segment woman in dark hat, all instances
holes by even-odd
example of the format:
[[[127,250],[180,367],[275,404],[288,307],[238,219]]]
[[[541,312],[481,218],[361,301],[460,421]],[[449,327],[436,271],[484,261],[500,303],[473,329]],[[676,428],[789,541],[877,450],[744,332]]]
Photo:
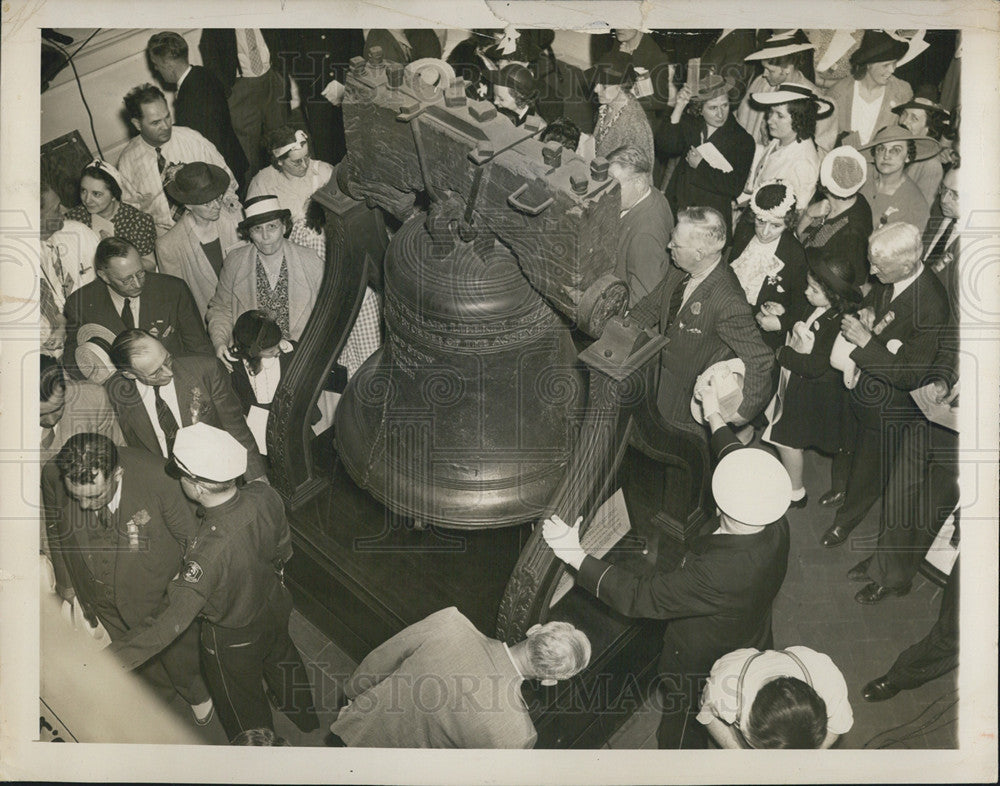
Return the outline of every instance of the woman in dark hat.
[[[538,88],[534,77],[527,67],[518,63],[510,63],[497,71],[489,73],[488,77],[493,86],[493,96],[492,101],[500,113],[508,117],[515,126],[522,126],[531,115],[537,118],[537,108]]]
[[[791,185],[795,193],[797,210],[802,211],[809,205],[815,190],[821,157],[815,141],[817,120],[831,116],[834,108],[828,100],[819,97],[810,87],[797,84],[783,84],[776,90],[750,94],[751,100],[755,103],[766,107],[766,123],[770,141],[763,152],[739,202],[744,206],[760,184],[775,179],[781,179]]]
[[[594,155],[604,157],[620,147],[631,146],[644,151],[650,161],[654,160],[653,134],[645,113],[631,91],[635,82],[635,73],[629,55],[620,52],[606,54],[587,73],[599,106],[593,134]]]
[[[122,201],[122,178],[117,169],[101,159],[96,159],[83,169],[80,179],[80,204],[67,211],[65,218],[81,223],[90,228],[102,238],[112,236],[126,239],[136,248],[143,259],[144,268],[151,271],[156,269],[155,247],[156,243],[156,228],[152,216]]]
[[[753,139],[736,121],[730,110],[730,97],[734,87],[733,81],[711,73],[701,83],[696,93],[687,84],[679,91],[671,117],[659,126],[655,138],[657,152],[665,157],[682,156],[674,169],[666,189],[666,195],[675,216],[688,206],[705,206],[715,208],[726,220],[728,240],[731,236],[732,203],[740,194],[749,174],[755,150]],[[727,162],[731,171],[719,167],[719,162],[705,159],[697,148],[709,142]]]
[[[881,129],[874,137],[870,144],[859,149],[872,151],[874,166],[860,192],[868,202],[872,212],[874,229],[892,222],[905,222],[915,225],[922,233],[929,219],[929,204],[918,187],[905,173],[905,166],[913,162],[925,160],[937,156],[940,146],[934,139],[913,135],[898,124]]]
[[[792,481],[792,507],[805,507],[807,495],[803,485],[803,450],[809,448],[833,455],[846,446],[851,432],[847,390],[844,386],[842,374],[830,366],[830,356],[844,314],[853,313],[863,298],[851,263],[816,248],[809,254],[805,293],[812,310],[803,320],[796,323],[789,332],[786,344],[778,349],[776,356],[781,372],[778,390],[767,411],[769,425],[762,437],[774,445]]]
[[[897,119],[892,113],[893,107],[906,103],[914,96],[909,84],[893,76],[896,64],[908,51],[908,43],[881,30],[865,30],[860,47],[850,56],[851,76],[838,81],[826,94],[836,107],[838,137],[842,142],[856,146],[867,144],[878,129],[894,123]]]
[[[259,309],[267,313],[278,325],[284,338],[297,341],[303,332],[316,300],[323,275],[323,264],[315,252],[286,240],[292,225],[289,211],[282,208],[274,195],[265,195],[247,200],[244,220],[237,229],[250,243],[233,249],[226,257],[215,293],[209,302],[206,316],[209,334],[218,357],[228,365],[234,359],[229,350],[232,340],[232,330],[237,316],[248,310]]]
[[[214,293],[225,256],[241,242],[236,229],[243,216],[238,204],[224,206],[223,200],[230,181],[227,173],[218,166],[202,162],[192,162],[182,166],[165,188],[167,193],[175,202],[184,206],[183,212],[174,225],[155,242],[160,271],[182,279],[187,283],[203,316]]]
[[[892,112],[898,116],[899,125],[916,136],[925,136],[940,142],[947,130],[950,113],[928,97],[918,95],[908,102],[892,108]],[[904,172],[918,186],[929,205],[933,203],[944,174],[944,167],[938,155],[924,160],[912,162],[905,167]]]

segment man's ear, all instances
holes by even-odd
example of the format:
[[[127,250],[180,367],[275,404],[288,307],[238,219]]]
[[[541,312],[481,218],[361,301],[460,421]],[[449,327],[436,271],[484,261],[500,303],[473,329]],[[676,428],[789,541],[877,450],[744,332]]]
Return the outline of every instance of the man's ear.
[[[141,132],[141,124],[139,120],[135,118],[130,118],[130,122],[137,132]]]

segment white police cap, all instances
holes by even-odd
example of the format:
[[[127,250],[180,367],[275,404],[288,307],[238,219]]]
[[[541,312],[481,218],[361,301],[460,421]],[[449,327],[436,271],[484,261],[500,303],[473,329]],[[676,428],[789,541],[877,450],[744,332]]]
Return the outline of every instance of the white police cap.
[[[226,482],[237,478],[245,472],[247,467],[247,449],[228,432],[211,426],[202,421],[178,430],[174,441],[172,458],[167,467],[168,473],[175,477],[185,476],[218,482]]]

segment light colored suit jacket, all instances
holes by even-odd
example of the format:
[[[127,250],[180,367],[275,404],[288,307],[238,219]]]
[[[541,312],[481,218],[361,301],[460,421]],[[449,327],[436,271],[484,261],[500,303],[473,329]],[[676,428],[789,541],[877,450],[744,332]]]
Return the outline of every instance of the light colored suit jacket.
[[[246,311],[258,308],[256,292],[256,249],[252,244],[235,248],[226,258],[215,294],[208,303],[207,316],[209,335],[214,347],[229,346],[232,340],[232,328],[237,318]],[[289,278],[290,339],[296,341],[300,338],[314,306],[323,277],[323,264],[314,252],[286,240],[283,245]]]
[[[834,118],[837,125],[837,134],[853,131],[852,111],[854,96],[854,77],[848,76],[834,84],[826,94],[826,98],[835,104]],[[899,118],[891,111],[893,107],[903,104],[910,100],[913,94],[911,85],[891,75],[886,86],[873,133],[877,132],[880,128],[897,124]]]
[[[209,302],[217,288],[218,278],[201,245],[200,241],[194,231],[194,217],[186,211],[177,223],[157,240],[156,248],[159,267],[161,272],[183,279],[188,284],[200,312],[204,318]],[[237,233],[237,226],[241,220],[240,216],[223,209],[217,222],[222,254],[224,259],[233,249],[242,243]]]

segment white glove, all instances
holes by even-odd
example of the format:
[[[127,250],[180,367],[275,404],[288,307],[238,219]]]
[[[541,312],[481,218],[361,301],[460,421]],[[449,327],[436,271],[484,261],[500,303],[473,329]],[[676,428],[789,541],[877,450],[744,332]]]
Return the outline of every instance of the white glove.
[[[332,80],[324,88],[321,94],[334,106],[340,106],[343,100],[345,92],[345,86],[340,82],[336,80]]]
[[[705,419],[714,414],[720,414],[720,407],[716,390],[710,379],[694,391],[695,397],[701,404],[703,415]]]
[[[543,522],[543,537],[558,558],[575,568],[579,568],[586,554],[580,544],[579,529],[583,519],[579,516],[573,528],[569,526],[559,517],[554,515]]]

